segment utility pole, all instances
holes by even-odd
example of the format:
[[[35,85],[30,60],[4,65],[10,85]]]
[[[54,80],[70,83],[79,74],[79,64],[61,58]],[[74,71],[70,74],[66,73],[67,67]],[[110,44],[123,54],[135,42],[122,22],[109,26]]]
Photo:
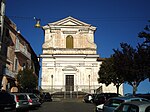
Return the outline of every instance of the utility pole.
[[[0,36],[0,52],[1,50],[1,46],[3,34],[4,27],[4,23],[5,11],[5,6],[6,0],[0,0],[1,4],[0,15],[0,25],[1,29]]]
[[[91,93],[90,86],[90,75],[88,75],[89,79],[89,93]]]

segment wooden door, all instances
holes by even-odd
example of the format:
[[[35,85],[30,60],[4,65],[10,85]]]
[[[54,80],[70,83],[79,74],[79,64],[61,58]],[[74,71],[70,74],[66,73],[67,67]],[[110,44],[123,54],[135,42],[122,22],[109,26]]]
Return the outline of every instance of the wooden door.
[[[66,75],[66,91],[74,91],[74,75]]]

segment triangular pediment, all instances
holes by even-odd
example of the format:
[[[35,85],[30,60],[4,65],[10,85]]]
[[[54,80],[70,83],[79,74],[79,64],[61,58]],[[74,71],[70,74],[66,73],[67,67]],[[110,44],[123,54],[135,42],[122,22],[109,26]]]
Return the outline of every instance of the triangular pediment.
[[[49,23],[49,25],[60,26],[92,26],[89,24],[85,23],[70,16],[68,17],[63,19],[52,23]]]
[[[66,25],[64,26],[68,25],[69,27],[69,25],[74,26],[79,25],[71,21],[67,21],[66,23],[60,25]]]

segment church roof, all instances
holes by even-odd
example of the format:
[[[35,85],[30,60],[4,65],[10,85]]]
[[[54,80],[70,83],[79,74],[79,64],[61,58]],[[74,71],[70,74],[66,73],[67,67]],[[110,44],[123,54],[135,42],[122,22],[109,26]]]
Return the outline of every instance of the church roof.
[[[70,16],[67,17],[58,21],[52,23],[48,23],[48,25],[46,25],[42,28],[46,29],[45,28],[56,26],[54,27],[58,26],[62,27],[63,26],[67,26],[65,27],[70,26],[73,27],[71,26],[75,27],[73,26],[77,27],[76,26],[80,27],[81,26],[92,27],[93,31],[94,29],[95,31],[96,27],[92,26],[91,25],[81,21],[77,19]]]

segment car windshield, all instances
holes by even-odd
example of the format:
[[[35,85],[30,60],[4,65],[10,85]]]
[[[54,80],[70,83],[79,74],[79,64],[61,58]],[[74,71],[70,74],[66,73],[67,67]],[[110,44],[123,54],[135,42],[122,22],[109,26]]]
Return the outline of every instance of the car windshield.
[[[102,94],[98,94],[94,97],[96,98],[100,98],[104,96]]]
[[[117,107],[123,102],[125,102],[123,100],[111,99],[109,101],[105,103],[105,106],[113,107]]]
[[[46,96],[50,96],[50,94],[48,93],[46,93]]]
[[[37,98],[34,94],[29,95],[30,98],[32,99]]]
[[[27,100],[27,99],[26,95],[17,95],[19,100]]]
[[[143,101],[150,102],[150,100],[142,98],[134,98],[130,100],[133,101]]]
[[[139,107],[135,105],[125,104],[121,105],[115,112],[139,112]]]

